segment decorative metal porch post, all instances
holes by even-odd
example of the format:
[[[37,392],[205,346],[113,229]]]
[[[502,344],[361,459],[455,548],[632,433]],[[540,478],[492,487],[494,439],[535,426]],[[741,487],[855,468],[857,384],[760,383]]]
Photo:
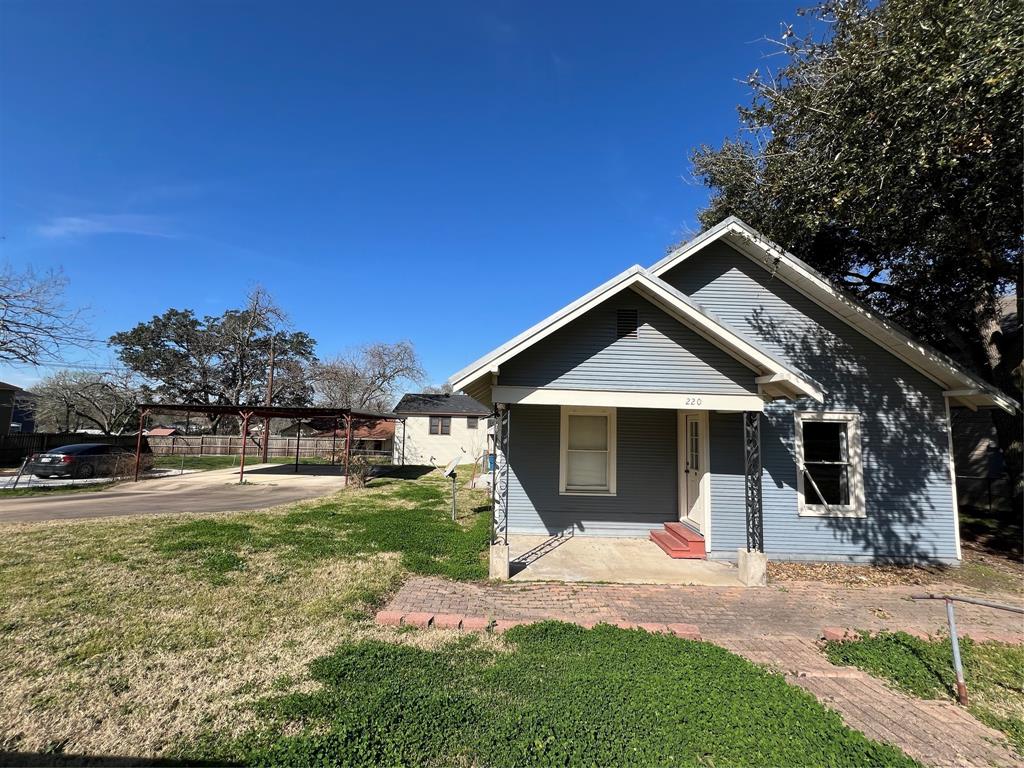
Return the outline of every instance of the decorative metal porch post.
[[[743,414],[745,469],[745,495],[747,552],[764,552],[763,527],[762,480],[761,440],[760,435],[760,412],[746,410]]]
[[[509,469],[508,465],[510,430],[510,407],[506,404],[496,404],[495,421],[495,441],[496,449],[495,464],[492,479],[493,516],[492,523],[492,543],[508,544],[508,479]]]

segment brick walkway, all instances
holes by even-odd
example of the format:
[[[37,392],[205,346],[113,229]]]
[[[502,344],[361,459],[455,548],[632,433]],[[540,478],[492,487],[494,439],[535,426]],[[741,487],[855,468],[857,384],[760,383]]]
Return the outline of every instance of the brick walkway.
[[[757,663],[773,667],[841,715],[848,725],[877,740],[894,744],[919,761],[934,766],[1020,766],[1001,735],[950,702],[918,700],[898,692],[857,669],[831,665],[814,645],[826,629],[901,630],[919,634],[936,634],[945,631],[944,605],[935,601],[912,601],[909,596],[926,590],[918,587],[852,588],[792,584],[761,589],[549,583],[497,584],[458,583],[432,578],[415,578],[408,580],[377,619],[383,623],[481,630],[493,622],[498,632],[519,623],[549,618],[590,625],[601,621],[707,639]],[[957,604],[958,630],[976,639],[1024,642],[1020,616],[969,605]]]
[[[888,629],[936,635],[946,627],[943,603],[935,601],[912,601],[909,596],[931,590],[919,587],[849,588],[808,585],[771,586],[763,589],[696,587],[661,585],[622,585],[551,583],[518,583],[492,584],[451,582],[434,578],[411,578],[387,606],[387,611],[461,615],[506,620],[558,619],[572,622],[685,623],[697,625],[707,639],[785,634],[814,639],[821,637],[824,626],[874,631]],[[956,613],[959,632],[979,640],[996,639],[1011,642],[1024,642],[1024,624],[1019,615],[958,603]]]

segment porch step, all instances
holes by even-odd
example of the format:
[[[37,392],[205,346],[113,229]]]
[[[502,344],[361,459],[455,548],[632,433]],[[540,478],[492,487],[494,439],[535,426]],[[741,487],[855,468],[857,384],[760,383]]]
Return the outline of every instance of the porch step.
[[[650,538],[673,559],[706,559],[705,545],[703,536],[682,523],[673,522],[665,524],[663,531],[651,531]]]

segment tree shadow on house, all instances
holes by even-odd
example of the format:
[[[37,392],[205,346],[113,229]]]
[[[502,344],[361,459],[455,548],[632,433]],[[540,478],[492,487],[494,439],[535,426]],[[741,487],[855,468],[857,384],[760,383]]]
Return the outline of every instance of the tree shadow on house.
[[[791,363],[820,382],[826,392],[824,405],[802,400],[797,408],[809,411],[845,410],[860,413],[866,517],[858,518],[831,516],[804,520],[825,529],[850,552],[880,563],[931,562],[955,557],[954,531],[944,403],[936,385],[837,319],[813,327],[784,323],[760,307],[747,318],[752,327],[769,346],[782,351]],[[767,474],[777,483],[791,484],[795,494],[796,472],[794,443],[795,420],[789,408],[768,407],[762,436]],[[766,519],[766,537],[772,535]]]

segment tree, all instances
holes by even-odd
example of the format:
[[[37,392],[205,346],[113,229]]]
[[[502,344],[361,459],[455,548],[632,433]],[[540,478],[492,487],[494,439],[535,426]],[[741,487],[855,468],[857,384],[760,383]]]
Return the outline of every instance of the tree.
[[[164,400],[196,405],[196,412],[206,415],[215,434],[225,417],[203,411],[203,405],[255,406],[265,404],[272,354],[274,361],[274,389],[271,400],[272,405],[300,406],[309,404],[313,391],[305,370],[314,360],[315,341],[305,332],[287,330],[285,314],[262,288],[256,288],[249,295],[244,308],[227,310],[222,315],[199,318],[190,310],[171,309],[132,329],[112,336],[110,342],[125,365],[155,385],[155,392]]]
[[[423,381],[424,371],[411,342],[401,341],[393,344],[375,343],[361,347],[353,352],[316,365],[312,372],[318,403],[328,406],[378,411],[391,409],[401,384]]]
[[[68,309],[63,300],[63,294],[67,281],[61,272],[53,270],[39,274],[30,268],[18,271],[6,264],[0,270],[0,361],[35,365],[56,360],[62,348],[87,346],[92,342],[85,328],[81,311]]]
[[[120,434],[135,424],[139,404],[147,394],[130,373],[97,373],[62,370],[46,378],[33,388],[32,408],[37,422],[42,428],[55,431],[74,431],[84,428],[100,429],[104,434]]]
[[[1020,96],[1024,88],[1024,5],[1016,1],[932,0],[827,0],[809,12],[825,36],[796,36],[789,26],[777,44],[784,61],[778,71],[751,74],[752,102],[739,110],[745,136],[695,150],[691,157],[696,175],[712,190],[711,202],[698,216],[705,227],[734,214],[794,252],[883,315],[892,318],[1012,396],[1021,399],[1022,240],[1024,215]],[[994,411],[1000,445],[1014,478],[1021,477],[1020,427],[1017,418]],[[999,299],[1015,292],[1018,319],[1011,329],[1000,329]]]

